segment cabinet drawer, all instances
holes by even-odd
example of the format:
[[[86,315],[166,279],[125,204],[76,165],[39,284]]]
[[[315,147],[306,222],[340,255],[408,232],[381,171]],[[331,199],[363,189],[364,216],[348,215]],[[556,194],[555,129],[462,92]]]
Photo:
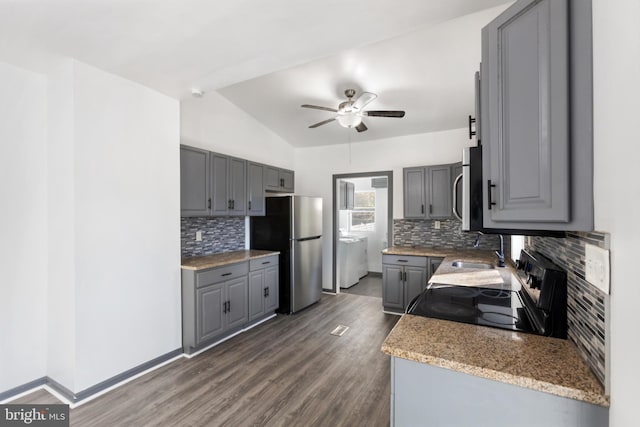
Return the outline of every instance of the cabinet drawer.
[[[383,264],[389,264],[409,266],[422,267],[427,268],[427,257],[417,256],[388,255],[383,255]]]
[[[197,288],[211,284],[222,282],[248,274],[248,262],[242,262],[212,269],[206,271],[200,272],[196,274],[196,286]]]
[[[279,255],[271,255],[273,256],[263,257],[259,258],[250,260],[250,271],[252,271],[269,267],[279,264]]]

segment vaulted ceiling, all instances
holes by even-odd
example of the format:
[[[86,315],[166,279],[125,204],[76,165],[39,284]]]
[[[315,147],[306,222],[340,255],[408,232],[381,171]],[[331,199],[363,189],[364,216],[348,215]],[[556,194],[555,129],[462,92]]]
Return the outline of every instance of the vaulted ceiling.
[[[304,146],[341,143],[349,140],[386,138],[401,135],[462,127],[473,106],[472,72],[477,66],[480,55],[479,29],[503,8],[506,0],[398,0],[391,2],[372,0],[236,0],[227,2],[206,0],[0,0],[0,60],[26,52],[43,51],[71,57],[140,83],[177,98],[188,97],[193,86],[208,92],[216,90],[294,146]],[[300,109],[299,104],[312,103],[335,108],[343,98],[346,87],[377,93],[379,97],[370,105],[371,109],[403,109],[408,113],[404,119],[370,118],[365,121],[370,130],[361,134],[341,127],[334,122],[316,129],[307,129],[308,125],[330,117],[326,112]]]

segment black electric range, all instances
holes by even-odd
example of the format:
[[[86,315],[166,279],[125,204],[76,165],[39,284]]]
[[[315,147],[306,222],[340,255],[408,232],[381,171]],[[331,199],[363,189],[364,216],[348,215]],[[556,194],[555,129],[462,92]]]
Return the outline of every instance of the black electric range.
[[[520,288],[511,290],[453,285],[432,284],[422,293],[411,302],[407,309],[407,313],[416,315],[498,328],[561,338],[566,338],[566,313],[567,309],[566,292],[566,273],[539,253],[523,250],[517,265],[518,274],[524,283]]]

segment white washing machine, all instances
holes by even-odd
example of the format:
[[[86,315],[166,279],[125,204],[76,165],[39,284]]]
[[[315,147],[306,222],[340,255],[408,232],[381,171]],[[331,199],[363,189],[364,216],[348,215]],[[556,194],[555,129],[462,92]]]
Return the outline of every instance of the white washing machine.
[[[360,278],[368,274],[367,243],[367,237],[341,237],[338,242],[337,255],[336,253],[338,286],[342,288],[348,288],[358,283]]]

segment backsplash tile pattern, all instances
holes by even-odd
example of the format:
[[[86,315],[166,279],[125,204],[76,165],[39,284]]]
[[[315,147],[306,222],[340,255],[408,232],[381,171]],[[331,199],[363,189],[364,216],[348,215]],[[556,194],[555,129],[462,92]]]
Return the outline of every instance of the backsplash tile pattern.
[[[219,252],[224,252],[236,250],[241,250],[245,248],[245,217],[216,217],[212,218],[204,217],[181,217],[181,256],[186,257],[208,255]],[[197,231],[202,231],[202,241],[196,241],[195,236]]]
[[[478,234],[475,232],[466,232],[461,230],[461,222],[455,219],[445,220],[440,220],[440,230],[434,229],[434,220],[408,219],[393,219],[393,244],[396,246],[424,246],[446,248],[472,248]],[[499,236],[495,235],[487,234],[480,237],[480,242],[479,249],[497,250],[500,246]],[[504,252],[508,258],[510,254],[510,236],[504,236]]]
[[[568,335],[570,340],[575,343],[581,356],[588,364],[601,383],[605,385],[606,359],[606,313],[608,309],[608,299],[604,293],[585,280],[585,243],[598,246],[604,249],[609,249],[609,237],[607,233],[594,232],[588,233],[573,233],[568,233],[566,238],[532,237],[525,240],[525,247],[538,251],[552,260],[567,272],[568,286]]]

